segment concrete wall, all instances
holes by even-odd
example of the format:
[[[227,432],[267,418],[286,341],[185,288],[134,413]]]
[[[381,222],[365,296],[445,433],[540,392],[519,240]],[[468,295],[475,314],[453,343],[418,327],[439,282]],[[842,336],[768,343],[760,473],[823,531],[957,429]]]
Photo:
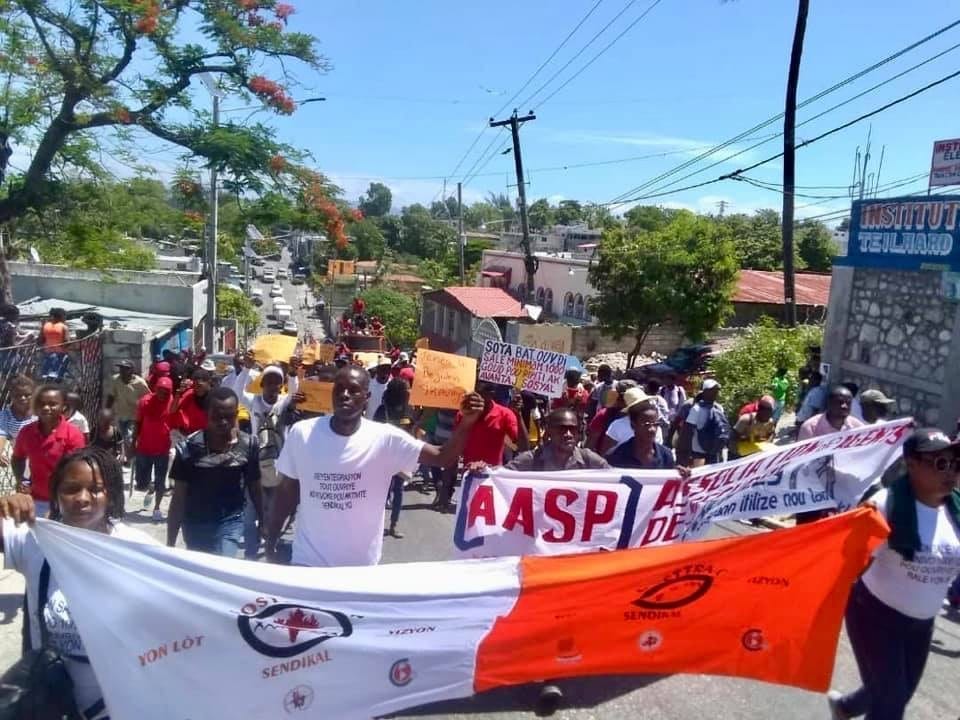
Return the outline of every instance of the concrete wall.
[[[134,371],[146,378],[151,360],[150,347],[150,340],[144,332],[119,329],[114,330],[106,329],[103,334],[102,357],[102,369],[104,396],[108,390],[111,378],[117,372],[116,363],[122,359],[133,361]]]
[[[198,326],[206,313],[206,280],[202,280],[194,273],[154,271],[146,272],[120,270],[107,272],[69,268],[60,266],[9,262],[14,300],[20,302],[36,296],[69,300],[74,302],[191,318],[193,327]]]
[[[585,358],[595,354],[632,351],[635,343],[634,338],[626,337],[618,341],[602,334],[599,327],[593,326],[573,327],[572,354],[580,358]],[[668,325],[655,328],[648,334],[641,349],[641,354],[648,355],[654,351],[665,355],[685,343],[683,334],[678,328]]]
[[[830,382],[855,381],[862,389],[877,388],[898,401],[897,414],[914,416],[920,423],[952,429],[960,410],[960,381],[957,370],[960,363],[960,316],[956,303],[943,299],[941,289],[941,273],[934,271],[906,271],[836,266],[834,270],[822,360],[831,365]]]

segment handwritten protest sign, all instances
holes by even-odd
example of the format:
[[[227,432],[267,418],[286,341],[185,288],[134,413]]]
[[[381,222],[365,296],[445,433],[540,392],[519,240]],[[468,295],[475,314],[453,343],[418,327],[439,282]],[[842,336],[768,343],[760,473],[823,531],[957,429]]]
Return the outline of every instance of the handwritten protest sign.
[[[302,364],[306,365],[321,364],[327,364],[333,362],[335,349],[334,345],[327,343],[315,343],[304,348],[301,359]]]
[[[270,334],[256,337],[252,350],[255,359],[259,364],[264,365],[276,362],[288,362],[295,352],[297,347],[297,338],[279,334]]]
[[[572,346],[572,326],[553,324],[538,324],[534,325],[520,324],[518,328],[518,344],[523,346],[552,351],[565,354],[570,354]]]
[[[479,380],[511,386],[518,390],[523,390],[549,397],[557,397],[562,393],[567,356],[563,353],[488,340],[484,344],[483,354],[481,358]]]
[[[476,366],[476,359],[421,348],[417,354],[416,378],[410,395],[410,404],[433,408],[459,409],[463,394],[473,391],[475,386]]]
[[[303,402],[298,403],[298,408],[305,411],[331,414],[333,411],[333,383],[308,380],[300,383],[299,390],[306,398]]]

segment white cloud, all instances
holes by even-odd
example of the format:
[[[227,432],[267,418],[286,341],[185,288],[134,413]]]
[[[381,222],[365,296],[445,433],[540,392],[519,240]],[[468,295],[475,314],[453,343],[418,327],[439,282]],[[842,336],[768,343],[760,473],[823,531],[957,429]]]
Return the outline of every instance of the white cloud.
[[[367,177],[351,171],[326,171],[325,175],[333,182],[342,188],[347,201],[355,203],[360,196],[364,194],[372,182],[380,182],[389,187],[393,197],[392,210],[397,213],[403,206],[419,203],[428,206],[432,201],[440,199],[444,186],[441,180],[393,179],[387,176],[373,176]],[[463,190],[463,204],[469,204],[485,199],[485,193],[468,187]],[[456,195],[456,184],[447,182],[447,195]]]

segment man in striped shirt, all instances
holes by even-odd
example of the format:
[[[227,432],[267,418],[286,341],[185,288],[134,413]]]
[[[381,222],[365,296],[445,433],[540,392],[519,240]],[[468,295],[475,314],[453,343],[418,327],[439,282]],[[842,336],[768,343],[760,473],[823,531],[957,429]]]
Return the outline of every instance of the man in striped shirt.
[[[31,378],[24,375],[19,375],[12,379],[9,404],[0,411],[0,468],[8,468],[10,463],[10,452],[8,448],[13,444],[21,428],[37,419],[32,411],[32,398],[34,390],[34,384]]]

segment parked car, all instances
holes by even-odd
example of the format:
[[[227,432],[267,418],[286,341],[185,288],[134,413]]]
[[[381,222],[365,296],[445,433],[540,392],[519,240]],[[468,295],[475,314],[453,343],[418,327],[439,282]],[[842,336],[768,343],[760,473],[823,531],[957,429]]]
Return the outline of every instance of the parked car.
[[[262,288],[253,288],[250,292],[250,297],[252,302],[256,305],[262,305],[264,300],[264,294]]]
[[[305,283],[306,279],[306,275],[302,273],[297,273],[292,276],[291,283],[295,285],[301,285]]]
[[[671,353],[663,362],[651,363],[630,369],[626,373],[627,377],[641,383],[656,379],[662,383],[671,376],[676,376],[679,384],[688,385],[690,378],[704,373],[713,352],[713,346],[709,344],[698,344],[680,347]]]
[[[282,268],[277,269],[276,273],[277,279],[288,279],[289,275],[286,268],[280,267]]]
[[[297,325],[293,320],[288,320],[283,322],[282,329],[282,334],[287,335],[297,336],[299,334]]]
[[[281,286],[274,284],[270,290],[270,297],[272,298],[283,297],[283,292]]]

